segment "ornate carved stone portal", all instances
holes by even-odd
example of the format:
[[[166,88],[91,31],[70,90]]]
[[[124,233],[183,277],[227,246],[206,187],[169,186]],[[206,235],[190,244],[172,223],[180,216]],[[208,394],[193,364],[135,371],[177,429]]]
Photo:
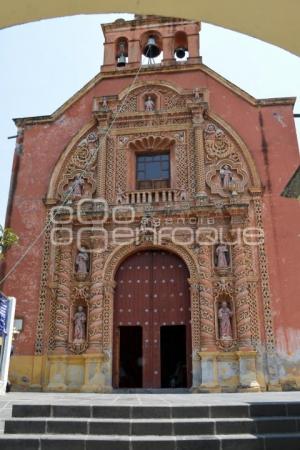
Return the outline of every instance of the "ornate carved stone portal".
[[[115,342],[114,316],[120,317],[122,292],[128,292],[115,279],[115,274],[124,260],[137,251],[162,249],[180,256],[189,271],[191,325],[187,324],[186,335],[191,332],[192,352],[191,368],[192,376],[191,385],[195,391],[248,390],[265,389],[264,376],[255,369],[255,360],[259,365],[260,325],[258,309],[262,301],[259,270],[264,251],[244,242],[243,234],[247,227],[257,227],[256,216],[260,193],[259,180],[252,160],[242,140],[220,119],[210,112],[205,90],[196,96],[192,91],[185,91],[166,83],[148,83],[135,86],[129,93],[129,99],[122,108],[122,92],[118,98],[106,96],[108,108],[100,108],[94,111],[94,123],[67,150],[59,162],[51,180],[48,195],[48,203],[68,206],[74,209],[70,225],[72,244],[54,246],[49,251],[56,256],[52,282],[54,295],[49,296],[51,324],[47,336],[38,330],[36,353],[47,351],[49,355],[50,375],[48,386],[49,390],[74,389],[74,384],[68,382],[68,371],[73,374],[75,365],[81,370],[75,389],[86,391],[106,391],[112,389],[113,361],[119,372],[114,374],[115,387],[125,368],[120,367],[122,344]],[[140,189],[136,186],[137,156],[154,156],[168,154],[170,174],[168,184]],[[112,124],[108,135],[102,132],[109,124],[111,111],[121,111]],[[245,361],[253,361],[254,367],[245,385]],[[119,329],[133,324],[127,310],[126,320],[118,328],[119,337],[126,332]],[[66,213],[62,208],[59,214],[58,228],[64,228]],[[141,279],[136,267],[128,281],[136,284]],[[154,324],[155,302],[151,306],[149,323]],[[165,326],[180,325],[170,319],[164,321]],[[46,304],[41,302],[40,317],[44,316]],[[118,294],[118,312],[114,300],[116,287]],[[45,265],[43,277],[49,276],[49,266]],[[157,373],[162,373],[163,368],[157,360]],[[157,296],[164,295],[164,286],[160,287]],[[47,295],[46,286],[42,285],[42,297]],[[151,370],[146,363],[148,380]],[[155,386],[160,387],[160,379],[155,381]],[[170,300],[170,318],[173,304]],[[153,284],[159,280],[151,278]]]

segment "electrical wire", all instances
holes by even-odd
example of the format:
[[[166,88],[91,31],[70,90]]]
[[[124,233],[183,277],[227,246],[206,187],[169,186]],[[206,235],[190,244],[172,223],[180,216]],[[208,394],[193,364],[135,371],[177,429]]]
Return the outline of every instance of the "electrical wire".
[[[103,144],[107,138],[115,122],[121,113],[125,105],[126,105],[127,99],[132,89],[136,83],[143,65],[142,60],[133,80],[128,89],[128,91],[121,104],[119,110],[118,108],[109,127],[106,132],[102,137],[96,150],[90,157],[87,161],[80,175],[84,176],[87,172],[89,165],[93,157],[97,156]],[[5,275],[0,281],[0,286],[5,282],[16,269],[20,264],[24,260],[31,250],[41,238],[44,234],[46,230],[53,222],[59,211],[57,211],[47,220],[45,225],[41,231],[37,236],[29,245],[24,252],[12,267]],[[66,205],[75,188],[75,183],[72,187],[67,193],[60,207],[61,208]],[[146,56],[150,50],[151,46],[149,46]]]

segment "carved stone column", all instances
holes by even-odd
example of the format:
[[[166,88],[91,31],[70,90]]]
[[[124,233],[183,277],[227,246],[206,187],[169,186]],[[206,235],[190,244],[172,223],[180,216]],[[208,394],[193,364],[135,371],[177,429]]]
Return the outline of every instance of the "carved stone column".
[[[200,352],[201,361],[202,377],[202,382],[198,392],[221,392],[221,388],[219,384],[218,377],[218,363],[217,359],[219,352]]]
[[[276,350],[276,346],[274,328],[272,313],[272,301],[270,288],[268,267],[266,251],[264,242],[261,242],[258,248],[261,283],[261,288],[263,304],[264,324],[267,356],[268,378],[268,391],[281,391],[282,389],[280,382],[280,376],[278,356]],[[262,202],[261,198],[257,196],[254,201],[256,224],[258,228],[263,229],[264,227],[263,221]]]
[[[111,351],[112,349],[113,322],[113,312],[114,296],[114,292],[116,284],[114,281],[108,282],[106,281],[104,284],[104,289],[103,312],[103,349],[106,351]]]
[[[66,382],[67,366],[67,355],[51,355],[48,357],[49,361],[49,383],[47,386],[47,391],[52,392],[50,391],[57,392],[66,392],[67,388]]]
[[[198,259],[200,270],[200,341],[201,351],[214,351],[216,348],[216,335],[215,330],[214,307],[213,287],[212,278],[212,246],[205,245],[199,248]]]
[[[199,286],[199,282],[189,279],[191,300],[191,319],[192,341],[192,350],[193,348],[192,357],[192,385],[194,390],[197,391],[199,386],[201,382],[201,364],[199,355],[200,349],[200,309]]]
[[[97,186],[96,193],[98,198],[105,198],[106,192],[106,160],[107,144],[106,140],[107,127],[101,128],[100,125],[98,129],[99,139],[99,145],[97,163]]]
[[[244,352],[238,350],[237,355],[239,359],[239,375],[240,379],[239,390],[241,392],[257,392],[261,390],[259,384],[257,380],[256,359],[257,351],[248,351]]]
[[[103,325],[102,329],[103,337],[103,351],[104,357],[103,368],[103,372],[105,375],[105,383],[104,390],[109,391],[112,387],[112,362],[113,328],[113,316],[114,294],[116,284],[115,281],[106,281],[104,284],[103,314]]]
[[[233,245],[233,266],[235,281],[235,298],[236,312],[237,334],[238,341],[240,350],[252,350],[251,337],[251,325],[249,301],[248,281],[247,281],[245,257],[243,243],[240,242]]]
[[[91,279],[91,292],[89,314],[89,329],[88,333],[89,337],[89,346],[88,353],[100,353],[102,346],[102,334],[103,312],[103,282],[102,278],[103,272],[103,253],[96,251],[99,243],[98,237],[92,237],[92,244],[94,251],[92,258]]]
[[[56,297],[55,320],[55,326],[54,341],[55,353],[65,353],[67,348],[69,325],[69,314],[71,290],[71,278],[73,270],[72,263],[72,249],[71,245],[63,245],[60,249],[60,254],[58,272],[58,277]]]
[[[83,357],[85,362],[84,373],[84,383],[80,390],[82,392],[104,392],[110,390],[106,388],[105,381],[105,372],[103,369],[103,354],[95,355],[88,354],[84,354]]]
[[[196,188],[196,197],[202,198],[207,196],[205,188],[205,158],[204,135],[204,119],[203,115],[205,110],[204,106],[200,104],[196,104],[190,107],[192,114],[192,118],[195,136],[195,166]]]

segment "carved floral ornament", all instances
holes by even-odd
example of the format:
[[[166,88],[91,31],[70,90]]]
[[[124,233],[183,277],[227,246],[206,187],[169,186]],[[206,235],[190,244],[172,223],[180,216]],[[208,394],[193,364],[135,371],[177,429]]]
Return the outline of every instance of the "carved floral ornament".
[[[195,102],[205,102],[207,95],[206,90],[202,88],[197,88],[192,91],[190,90],[183,90],[167,82],[155,82],[157,83],[143,81],[140,86],[136,86],[132,89],[127,89],[119,96],[119,102],[121,102],[125,96],[128,96],[128,100],[122,109],[122,112],[150,112],[162,110],[165,111],[171,111],[179,108],[180,109],[186,108],[188,103]]]
[[[210,120],[205,122],[204,133],[205,156],[207,167],[206,172],[206,181],[212,193],[216,193],[223,197],[227,197],[232,194],[239,194],[245,191],[246,186],[253,187],[260,189],[261,185],[260,179],[254,162],[248,148],[238,134],[227,124],[219,117],[217,117],[214,113],[210,112]]]
[[[61,177],[57,187],[57,194],[60,199],[68,197],[68,201],[77,200],[85,197],[87,198],[91,198],[96,189],[96,183],[95,176],[99,139],[96,131],[90,131],[88,135],[77,144],[62,170],[63,176]]]
[[[234,145],[231,139],[227,135],[224,131],[215,124],[211,122],[206,125],[204,132],[206,153],[207,153],[208,158],[212,159],[216,158],[219,159],[228,157],[235,150]]]

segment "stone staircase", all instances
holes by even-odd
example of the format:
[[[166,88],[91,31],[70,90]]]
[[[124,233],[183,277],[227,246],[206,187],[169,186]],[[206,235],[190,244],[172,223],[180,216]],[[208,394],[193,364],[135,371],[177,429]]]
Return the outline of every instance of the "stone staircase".
[[[7,450],[300,450],[300,403],[254,403],[248,404],[186,406],[145,406],[47,405],[14,404],[12,410],[12,418],[5,420],[4,434],[0,435],[0,450]]]

